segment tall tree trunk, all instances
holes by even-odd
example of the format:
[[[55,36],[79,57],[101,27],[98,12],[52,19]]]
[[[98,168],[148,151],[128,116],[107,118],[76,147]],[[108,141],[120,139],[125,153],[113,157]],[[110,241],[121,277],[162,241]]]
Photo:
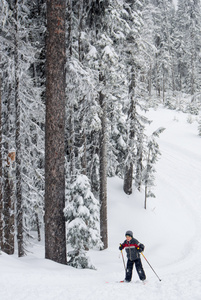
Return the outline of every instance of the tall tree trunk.
[[[148,89],[149,97],[151,97],[152,93],[152,64],[150,61],[150,65],[148,73]]]
[[[38,240],[40,243],[41,240],[40,227],[39,219],[37,211],[35,214],[36,222],[38,236]]]
[[[135,130],[134,126],[136,111],[136,107],[134,99],[135,93],[135,72],[134,67],[133,65],[131,72],[131,82],[129,87],[130,107],[128,114],[128,118],[130,126],[129,131],[128,150],[128,160],[125,171],[124,176],[124,184],[123,189],[125,193],[129,195],[132,194],[133,174],[133,150],[134,146]]]
[[[66,59],[65,38],[65,24],[66,0],[47,0],[47,33],[46,56],[46,120],[45,143],[45,257],[59,263],[66,264],[66,238],[65,221],[63,211],[65,204],[65,130],[65,63]]]
[[[136,168],[136,186],[139,191],[141,190],[142,179],[142,175],[143,163],[142,165],[143,157],[143,151],[142,146],[143,148],[142,144],[143,146],[142,136],[140,135],[138,135],[137,142],[137,151]],[[142,132],[143,130],[144,129],[140,130],[140,133],[143,134]]]
[[[3,205],[2,188],[2,124],[1,120],[2,110],[2,105],[1,92],[2,88],[1,73],[0,75],[0,251],[3,247]]]
[[[124,183],[123,188],[124,192],[128,195],[132,194],[132,190],[133,178],[133,164],[132,162],[127,166],[126,167],[124,177]]]
[[[14,55],[15,63],[15,96],[16,118],[16,131],[15,135],[16,151],[16,202],[17,200],[16,207],[16,220],[17,232],[18,252],[18,256],[21,257],[25,255],[24,243],[23,230],[24,232],[23,223],[23,210],[22,189],[21,166],[21,139],[20,135],[21,119],[20,121],[21,114],[19,91],[19,65],[18,42],[18,34],[19,36],[18,27],[18,0],[15,0],[15,51]]]
[[[4,248],[3,248],[5,253],[10,254],[14,254],[14,222],[15,218],[14,209],[14,187],[11,162],[10,164],[5,167],[5,171],[4,173],[5,179],[4,198]]]
[[[100,104],[102,111],[101,120],[102,130],[100,134],[100,206],[101,204],[100,211],[100,229],[101,239],[103,243],[103,247],[104,249],[108,248],[108,240],[107,219],[107,103],[105,97],[105,96],[101,91],[99,95]]]
[[[11,138],[13,133],[10,124],[12,123],[11,118],[13,117],[13,113],[11,111],[11,98],[12,90],[11,83],[6,87],[8,91],[7,98],[5,105],[7,109],[4,122],[4,134],[6,137],[2,146],[1,141],[2,143],[2,129],[0,135],[1,143],[0,141],[1,149],[0,165],[1,181],[0,195],[1,199],[0,203],[1,223],[2,221],[1,228],[1,247],[4,252],[8,254],[13,254],[14,252],[15,220],[15,199],[14,176],[14,170],[12,170],[12,164],[15,160],[15,151],[9,151],[12,138]],[[7,164],[4,164],[3,168],[2,157],[7,156]],[[2,155],[2,151],[5,153]],[[0,120],[1,123],[1,117]]]
[[[195,62],[195,53],[194,48],[192,45],[190,60],[191,73],[190,80],[190,87],[191,95],[194,95],[195,91],[195,70],[194,66]],[[192,38],[191,36],[192,41],[194,41],[193,33],[192,35],[191,33]]]
[[[145,195],[144,208],[145,210],[147,207],[147,190],[148,188],[146,184],[145,185]]]
[[[162,90],[163,88],[162,93],[163,97],[162,95],[163,101],[164,104],[165,102],[165,73],[164,75],[165,71],[163,69],[162,82]]]
[[[81,158],[82,174],[87,175],[87,143],[86,134],[85,125],[83,121],[86,113],[86,97],[83,97],[83,98],[78,101],[80,101],[80,105],[83,105],[84,107],[82,116],[80,122],[81,120],[81,127],[82,127],[80,139],[81,141],[82,154]],[[79,1],[78,12],[79,23],[78,28],[78,47],[79,61],[82,63],[84,55],[83,47],[82,43],[83,23],[84,13],[83,0],[81,0]]]

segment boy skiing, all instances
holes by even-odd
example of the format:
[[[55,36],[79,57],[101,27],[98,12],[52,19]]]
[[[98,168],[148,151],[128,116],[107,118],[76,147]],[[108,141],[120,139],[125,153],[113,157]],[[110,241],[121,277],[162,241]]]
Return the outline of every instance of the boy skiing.
[[[144,251],[144,245],[140,243],[139,242],[139,241],[134,238],[133,237],[133,232],[131,231],[127,231],[125,235],[126,236],[126,240],[121,244],[120,245],[119,250],[123,250],[125,248],[127,255],[128,260],[127,261],[127,266],[126,271],[125,282],[130,282],[132,278],[133,265],[135,264],[135,267],[140,279],[140,280],[144,281],[146,278],[146,276],[142,265],[140,256],[140,252]]]

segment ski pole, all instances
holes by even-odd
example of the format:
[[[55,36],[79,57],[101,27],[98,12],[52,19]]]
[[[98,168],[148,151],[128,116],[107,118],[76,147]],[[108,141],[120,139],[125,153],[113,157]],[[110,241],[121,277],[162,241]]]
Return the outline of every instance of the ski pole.
[[[161,280],[155,271],[146,258],[142,252],[141,253],[142,255],[152,270],[155,274],[159,280],[160,282]]]
[[[126,269],[125,262],[122,250],[121,249],[122,258],[124,266],[125,271]],[[121,244],[120,243],[120,245],[121,245]]]

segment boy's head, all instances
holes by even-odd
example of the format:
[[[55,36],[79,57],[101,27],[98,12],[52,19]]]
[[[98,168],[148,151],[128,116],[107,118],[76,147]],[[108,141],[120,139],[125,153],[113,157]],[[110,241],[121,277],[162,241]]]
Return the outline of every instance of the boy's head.
[[[133,232],[129,230],[127,231],[126,231],[125,235],[127,240],[130,241],[133,237]]]

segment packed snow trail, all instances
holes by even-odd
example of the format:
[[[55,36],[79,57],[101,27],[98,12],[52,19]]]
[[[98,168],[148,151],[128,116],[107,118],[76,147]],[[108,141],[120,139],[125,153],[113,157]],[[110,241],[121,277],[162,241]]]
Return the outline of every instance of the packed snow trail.
[[[80,270],[58,264],[44,259],[44,241],[34,244],[29,250],[28,256],[20,259],[16,256],[0,255],[0,300],[61,300],[65,299],[72,300],[121,300],[125,298],[145,300],[201,300],[201,219],[200,215],[201,209],[201,189],[200,185],[201,171],[201,139],[198,135],[198,125],[195,121],[191,124],[187,123],[187,115],[174,111],[160,109],[156,111],[152,110],[147,115],[153,122],[147,129],[148,135],[160,127],[167,128],[160,136],[158,141],[162,155],[156,165],[156,186],[154,190],[156,198],[149,198],[147,210],[143,210],[144,192],[135,192],[129,196],[125,195],[122,189],[122,180],[118,178],[108,178],[108,213],[109,249],[102,251],[90,251],[90,257],[97,270]],[[125,239],[125,230],[132,230],[136,238],[145,245],[144,255],[162,280],[161,283],[142,256],[142,261],[147,277],[147,284],[143,285],[138,278],[134,269],[132,282],[127,284],[119,284],[115,282],[124,279],[124,268],[120,251],[118,250],[119,244]]]

